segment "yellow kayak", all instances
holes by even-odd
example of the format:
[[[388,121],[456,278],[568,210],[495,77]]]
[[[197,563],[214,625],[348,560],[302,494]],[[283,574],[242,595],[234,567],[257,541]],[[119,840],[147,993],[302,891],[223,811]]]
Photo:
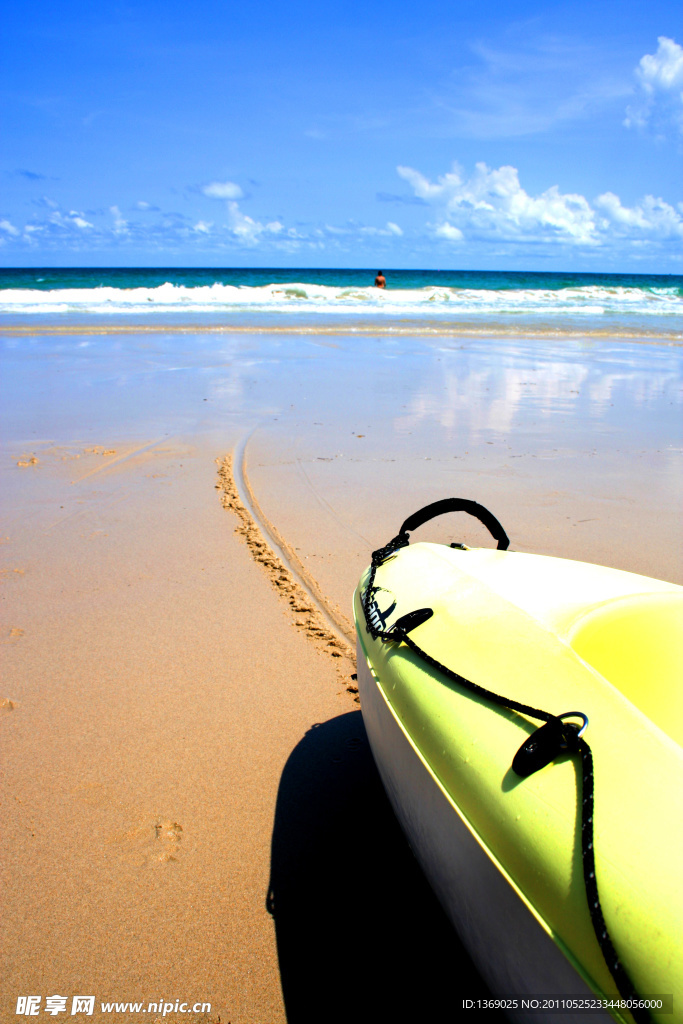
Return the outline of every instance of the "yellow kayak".
[[[501,550],[407,542],[409,532],[433,515],[456,508],[486,512],[474,503],[447,499],[410,518],[388,547],[376,553],[355,594],[359,688],[368,737],[386,789],[421,866],[489,985],[513,1020],[585,1019],[585,1009],[602,1009],[606,1019],[683,1021],[683,889],[681,885],[683,770],[683,587],[610,568],[505,550],[508,538],[489,512]]]

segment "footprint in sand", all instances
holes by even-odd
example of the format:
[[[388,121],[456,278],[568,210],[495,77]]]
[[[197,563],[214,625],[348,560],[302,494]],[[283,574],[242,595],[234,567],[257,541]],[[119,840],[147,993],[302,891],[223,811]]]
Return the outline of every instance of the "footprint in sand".
[[[118,856],[141,867],[150,867],[179,860],[180,846],[183,833],[182,825],[172,819],[159,816],[153,817],[141,808],[132,807],[118,795],[115,787],[98,783],[81,784],[72,790],[73,794],[92,808],[114,812],[122,827],[110,832],[107,826],[104,833],[106,845],[114,849]]]
[[[179,852],[179,845],[182,839],[183,826],[168,819],[157,819],[154,829],[155,837],[146,857],[146,863],[149,865],[166,863],[178,860]]]
[[[141,821],[122,831],[117,831],[108,837],[108,843],[115,847],[119,855],[143,867],[154,867],[179,860],[180,846],[183,830],[182,825],[172,820],[158,817],[152,820]]]
[[[14,627],[9,630],[2,642],[7,644],[11,643],[15,643],[23,636],[25,631],[22,628]]]

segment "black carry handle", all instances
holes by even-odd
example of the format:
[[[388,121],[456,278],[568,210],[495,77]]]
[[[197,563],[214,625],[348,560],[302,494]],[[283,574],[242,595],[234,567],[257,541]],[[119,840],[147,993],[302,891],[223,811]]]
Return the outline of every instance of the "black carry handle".
[[[478,519],[488,530],[497,542],[498,550],[506,550],[509,545],[509,539],[502,526],[492,513],[476,501],[464,499],[448,498],[436,501],[424,507],[407,518],[401,527],[399,535],[406,535],[433,518],[446,513],[463,511]]]

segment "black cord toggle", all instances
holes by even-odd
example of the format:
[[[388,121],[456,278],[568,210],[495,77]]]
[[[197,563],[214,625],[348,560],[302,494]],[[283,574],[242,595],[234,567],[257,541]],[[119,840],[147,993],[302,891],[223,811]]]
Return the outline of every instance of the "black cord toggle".
[[[432,617],[434,613],[431,608],[421,608],[405,614],[398,619],[394,624],[390,632],[382,638],[385,642],[399,642],[403,640],[408,633]]]
[[[584,731],[588,723],[586,716],[579,712],[571,712],[551,719],[531,734],[518,750],[512,762],[512,770],[521,777],[527,777],[551,763],[555,758],[564,753],[575,753],[578,749],[578,739]],[[580,717],[584,720],[581,726],[571,722],[566,722],[562,720],[569,717]]]

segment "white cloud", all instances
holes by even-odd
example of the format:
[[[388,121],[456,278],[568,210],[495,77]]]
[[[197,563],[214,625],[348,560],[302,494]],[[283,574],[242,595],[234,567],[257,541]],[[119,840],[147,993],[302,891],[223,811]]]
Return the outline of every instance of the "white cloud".
[[[78,212],[73,210],[69,212],[69,217],[72,221],[74,225],[80,229],[92,229],[94,225],[88,221]]]
[[[288,233],[280,220],[259,221],[245,214],[234,199],[226,203],[228,213],[227,222],[221,224],[203,219],[191,219],[182,213],[162,211],[154,207],[137,204],[138,217],[125,218],[117,204],[93,215],[94,224],[77,210],[63,211],[50,202],[45,213],[19,230],[8,220],[0,220],[0,237],[6,245],[37,244],[37,239],[46,250],[54,248],[82,250],[84,235],[88,236],[89,244],[102,248],[115,248],[121,245],[151,247],[158,251],[193,243],[204,248],[218,249],[248,247],[268,243],[277,247],[293,244],[293,238],[308,241],[308,236],[291,229]]]
[[[48,217],[48,223],[53,226],[64,229],[69,229],[75,227],[81,231],[87,229],[92,229],[94,225],[90,222],[86,220],[82,213],[78,211],[72,210],[67,214],[55,209]]]
[[[585,198],[576,194],[561,194],[555,185],[537,197],[531,196],[521,187],[517,169],[507,165],[495,170],[479,162],[472,176],[466,180],[458,167],[439,178],[435,185],[416,170],[401,166],[397,168],[399,175],[409,182],[417,196],[427,201],[441,211],[442,219],[433,229],[438,236],[456,240],[466,237],[514,240],[550,240],[569,243],[595,244],[594,214]]]
[[[363,226],[359,228],[355,228],[346,229],[346,233],[352,234],[357,231],[364,236],[391,237],[402,236],[403,232],[399,225],[388,221],[385,228],[380,228],[373,226]],[[327,228],[334,233],[342,233],[340,229]]]
[[[455,178],[455,175],[446,175],[440,179],[441,185],[434,185],[419,172],[411,168],[404,166],[398,166],[397,170],[399,175],[409,182],[418,198],[429,201],[438,199],[443,193],[444,189],[449,181]]]
[[[226,201],[229,222],[228,227],[235,239],[251,247],[259,243],[264,236],[281,234],[285,226],[276,220],[264,224],[252,218],[241,210],[237,200],[243,198],[244,194],[240,186],[233,182],[225,182],[213,182],[205,186],[202,190],[205,195],[212,198]],[[195,231],[207,233],[207,226],[199,227],[205,223],[200,220],[199,225],[195,226]]]
[[[239,185],[229,181],[224,182],[213,182],[205,186],[202,190],[205,195],[211,198],[227,200],[235,200],[243,198],[243,192]]]
[[[462,231],[447,222],[443,222],[440,224],[435,226],[434,230],[436,235],[447,239],[451,241],[462,241],[464,238]]]
[[[665,135],[671,123],[683,133],[683,48],[672,39],[660,35],[656,54],[647,54],[642,57],[635,71],[637,82],[637,94],[635,102],[627,108],[627,115],[624,123],[627,127],[652,128],[657,134]]]
[[[114,233],[118,235],[128,233],[128,225],[126,220],[124,219],[117,205],[115,205],[110,207],[110,212],[114,218]]]
[[[673,40],[662,36],[658,38],[658,52],[654,55],[645,55],[641,60],[636,73],[644,89],[648,91],[653,91],[657,89],[666,91],[683,88],[683,49]]]
[[[487,39],[470,43],[447,77],[441,77],[429,90],[431,110],[420,111],[420,120],[439,124],[442,132],[462,138],[496,139],[525,136],[547,132],[556,126],[593,117],[610,108],[615,100],[631,95],[631,86],[611,48],[557,33],[538,33],[532,19],[520,19],[515,26],[509,25],[504,33],[498,34],[493,23],[487,29]]]
[[[467,246],[472,253],[502,256],[556,256],[573,250],[586,259],[601,253],[610,258],[650,258],[658,265],[680,253],[683,236],[683,208],[652,195],[626,206],[612,190],[590,200],[580,194],[561,192],[557,184],[535,195],[526,191],[514,166],[491,168],[481,162],[469,173],[456,166],[432,180],[415,168],[402,166],[397,169],[413,196],[411,210],[419,213],[420,206],[427,207],[421,228],[414,224],[406,239],[403,228],[393,220],[375,225],[349,220],[341,223],[290,226],[285,220],[250,217],[236,199],[223,200],[222,215],[210,221],[199,216],[201,211],[165,212],[141,203],[124,216],[116,204],[87,214],[76,209],[59,209],[53,201],[41,205],[27,225],[0,219],[0,238],[4,240],[3,251],[27,247],[78,252],[123,249],[144,252],[217,252],[261,249],[265,254],[328,248],[329,252],[376,254],[372,261],[402,245],[415,246],[421,254],[438,248]]]
[[[683,238],[683,218],[672,206],[661,199],[649,195],[644,198],[640,205],[629,208],[623,206],[618,196],[609,192],[599,196],[594,202],[604,216],[600,226],[605,230],[610,230],[619,235],[642,236],[662,240]]]
[[[520,183],[517,169],[509,165],[493,170],[481,162],[467,179],[458,167],[432,182],[414,168],[397,167],[399,175],[410,184],[417,197],[425,200],[437,214],[437,222],[425,225],[434,237],[452,242],[558,243],[564,246],[595,248],[627,243],[664,243],[683,239],[683,215],[663,199],[647,196],[631,208],[622,205],[620,198],[610,191],[600,195],[592,204],[581,194],[564,194],[554,185],[536,197],[528,194]]]
[[[230,226],[233,233],[238,239],[249,245],[255,245],[264,234],[279,234],[283,229],[283,225],[278,221],[273,221],[264,225],[245,214],[241,211],[237,202],[231,201],[227,203],[230,219]]]

